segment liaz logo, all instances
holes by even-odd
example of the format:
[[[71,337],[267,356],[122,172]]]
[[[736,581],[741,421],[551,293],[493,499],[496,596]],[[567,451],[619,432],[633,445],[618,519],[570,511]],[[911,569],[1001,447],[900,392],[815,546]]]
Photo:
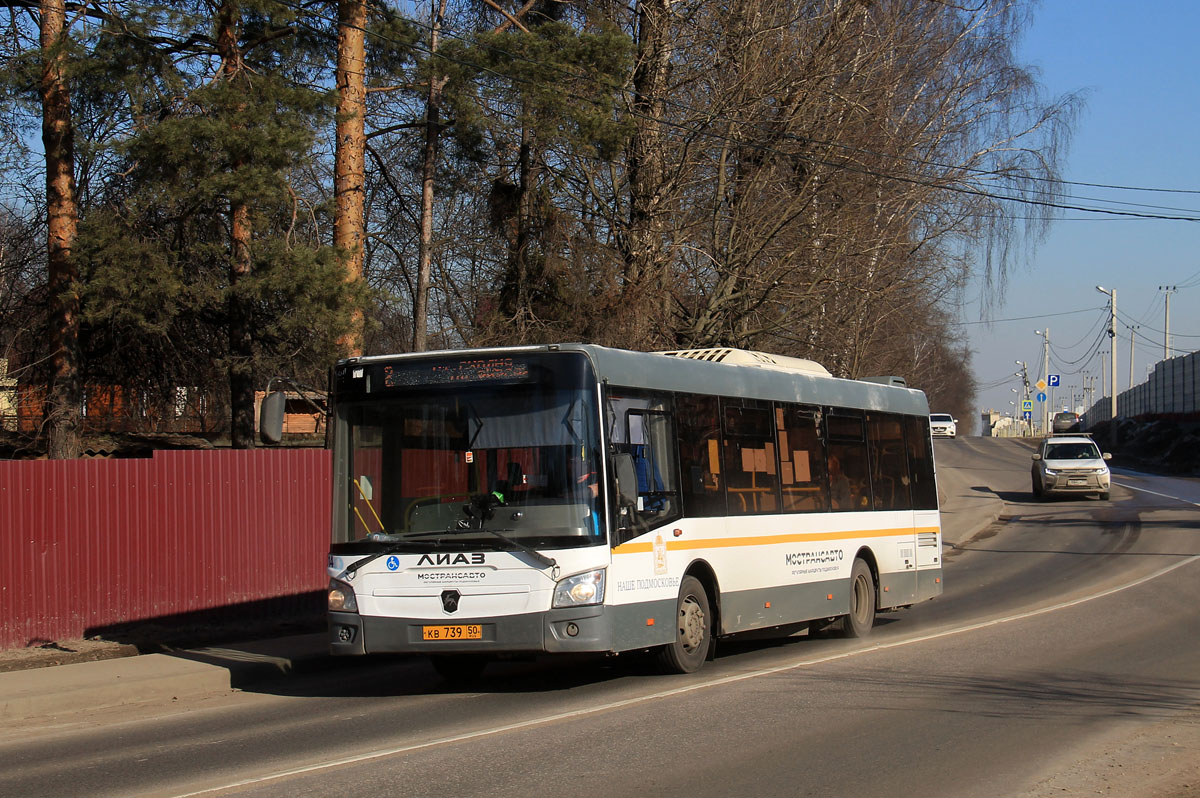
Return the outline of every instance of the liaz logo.
[[[442,553],[435,556],[430,554],[422,555],[418,561],[417,565],[448,565],[452,566],[463,565],[479,565],[484,564],[485,558],[483,553],[473,553],[469,554],[463,553],[456,554]]]

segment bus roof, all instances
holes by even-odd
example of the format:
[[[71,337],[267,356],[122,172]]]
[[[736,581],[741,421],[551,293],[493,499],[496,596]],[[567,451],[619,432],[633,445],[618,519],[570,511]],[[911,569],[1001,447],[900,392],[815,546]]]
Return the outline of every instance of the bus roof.
[[[692,354],[698,350],[678,350],[674,352],[637,352],[592,344],[565,343],[546,345],[436,351],[354,358],[344,363],[373,363],[421,358],[578,351],[583,353],[593,362],[598,380],[617,386],[752,398],[818,405],[824,405],[926,416],[929,411],[925,394],[918,390],[877,382],[859,381],[832,377],[824,368],[812,361],[724,348],[705,352],[726,352],[721,358],[708,359]]]

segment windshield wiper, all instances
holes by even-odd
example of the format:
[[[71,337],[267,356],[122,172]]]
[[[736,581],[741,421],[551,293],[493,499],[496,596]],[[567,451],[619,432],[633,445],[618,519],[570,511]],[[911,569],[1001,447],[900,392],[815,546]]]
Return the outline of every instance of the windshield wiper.
[[[474,495],[470,502],[462,507],[469,519],[460,520],[456,528],[403,534],[404,540],[409,541],[420,538],[463,534],[469,532],[485,532],[497,538],[513,548],[527,554],[544,567],[551,568],[558,566],[556,560],[519,541],[503,533],[516,531],[512,529],[499,530],[485,527],[484,523],[493,517],[495,508],[504,504],[503,497],[497,493]],[[401,542],[383,549],[348,566],[343,574],[349,576],[370,562],[379,557],[402,551],[405,547]]]
[[[471,532],[484,532],[492,535],[510,546],[527,554],[533,559],[544,566],[549,568],[557,565],[556,560],[543,554],[535,549],[520,541],[510,537],[503,533],[517,531],[512,529],[497,529],[484,527],[465,526],[457,528],[425,532],[413,533],[406,535],[408,539],[449,535],[456,535]]]
[[[405,551],[409,546],[403,542],[397,542],[354,562],[344,569],[343,575],[349,577],[364,566],[380,557]]]

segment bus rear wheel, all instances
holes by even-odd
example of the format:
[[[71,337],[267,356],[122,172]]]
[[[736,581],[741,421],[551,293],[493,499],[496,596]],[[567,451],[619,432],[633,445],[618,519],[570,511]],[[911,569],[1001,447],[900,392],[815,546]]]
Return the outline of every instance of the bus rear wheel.
[[[681,584],[677,605],[674,641],[660,648],[657,654],[658,664],[661,670],[667,673],[691,673],[701,668],[707,658],[712,641],[712,614],[707,594],[701,582],[693,576],[685,576]]]
[[[870,567],[862,558],[856,558],[852,566],[850,592],[850,611],[835,622],[834,626],[841,636],[852,638],[863,638],[869,635],[873,627],[875,616],[876,593],[874,580]]]

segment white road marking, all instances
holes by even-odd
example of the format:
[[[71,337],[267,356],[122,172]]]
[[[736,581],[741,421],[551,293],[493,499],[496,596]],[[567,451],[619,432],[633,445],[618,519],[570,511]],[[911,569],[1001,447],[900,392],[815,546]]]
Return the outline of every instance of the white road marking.
[[[1112,483],[1131,490],[1142,492],[1161,497],[1175,500],[1185,504],[1200,507],[1200,503],[1195,502],[1175,496],[1158,492],[1124,483],[1114,482]]]
[[[1200,555],[1194,555],[1131,582],[1087,596],[1045,607],[929,634],[869,646],[839,653],[809,658],[788,664],[714,679],[700,683],[578,710],[553,714],[518,722],[412,744],[377,750],[248,779],[178,795],[173,798],[188,798],[220,792],[417,751],[496,735],[548,723],[600,713],[697,691],[860,655],[943,638],[1054,612],[1118,593],[1145,583],[1200,560]]]

